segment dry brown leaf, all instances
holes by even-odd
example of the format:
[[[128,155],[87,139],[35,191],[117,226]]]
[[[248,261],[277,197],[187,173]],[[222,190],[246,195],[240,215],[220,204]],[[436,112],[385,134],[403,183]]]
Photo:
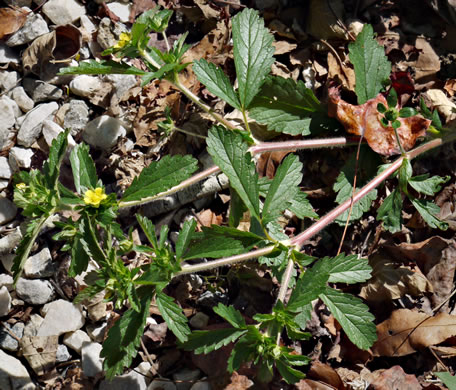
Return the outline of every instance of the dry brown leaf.
[[[0,8],[0,39],[2,39],[6,36],[10,35],[14,33],[22,27],[25,23],[28,16],[30,12],[26,12],[25,10],[18,8],[9,7],[5,8]]]
[[[456,79],[448,79],[450,80],[446,80],[444,87],[443,87],[450,97],[452,97],[455,95],[456,91]]]
[[[211,0],[210,2],[206,0],[194,0],[195,3],[201,11],[206,19],[210,19],[213,18],[218,19],[220,16],[220,9],[216,9],[212,7],[216,7],[214,3]]]
[[[421,349],[440,344],[447,339],[456,335],[456,316],[441,313],[433,317],[426,314],[406,309],[400,309],[393,312],[389,319],[377,325],[377,333],[378,339],[371,349],[374,356],[404,356],[415,352]]]
[[[153,0],[133,0],[133,4],[131,8],[130,13],[129,22],[133,24],[137,16],[144,12],[157,6],[156,2]]]
[[[434,291],[432,285],[417,268],[414,273],[411,268],[396,264],[392,261],[377,254],[369,258],[369,263],[373,269],[372,277],[361,290],[360,296],[368,301],[377,302],[394,299],[398,299],[407,294],[415,296]]]
[[[261,177],[265,176],[271,179],[274,177],[277,168],[285,157],[292,152],[288,151],[277,151],[275,152],[270,152],[262,153],[258,160],[257,164],[257,168],[259,173]]]
[[[58,336],[23,336],[20,342],[23,356],[25,357],[29,364],[37,375],[42,375],[46,372],[50,371],[54,366],[55,362],[58,344]]]
[[[426,99],[431,105],[433,107],[437,109],[439,113],[444,117],[446,122],[448,122],[456,118],[456,106],[445,94],[442,90],[438,89],[430,89],[424,94]]]
[[[338,119],[349,133],[365,137],[370,147],[376,152],[383,155],[388,156],[400,153],[400,149],[397,143],[394,129],[390,126],[384,128],[380,121],[382,116],[377,109],[377,104],[382,103],[386,108],[387,104],[385,97],[381,94],[361,105],[353,105],[341,99],[339,88],[330,86],[329,93],[330,102],[328,115]],[[420,115],[416,115],[408,118],[398,118],[401,124],[397,131],[402,147],[406,150],[410,150],[415,145],[417,138],[425,135],[425,133],[431,122]]]
[[[422,388],[417,379],[414,375],[406,374],[400,366],[396,365],[387,370],[384,371],[369,385],[369,389],[376,390],[421,390]]]
[[[329,51],[327,56],[328,66],[328,79],[334,79],[339,80],[346,89],[351,91],[355,91],[355,76],[354,69],[347,66],[339,61],[331,51]]]
[[[281,41],[277,41],[273,42],[273,45],[275,49],[274,54],[275,55],[280,55],[288,53],[296,49],[297,45],[298,44],[293,44],[283,40]]]
[[[429,77],[434,75],[440,70],[441,64],[439,57],[434,50],[433,46],[431,44],[426,38],[422,37],[417,37],[415,44],[416,49],[420,51],[417,61],[411,65],[415,71],[415,80],[419,83],[421,78]]]
[[[307,375],[310,379],[314,379],[325,383],[330,385],[339,390],[343,390],[347,388],[346,387],[343,382],[338,373],[332,367],[317,360],[313,361],[309,371]]]
[[[198,220],[202,226],[209,227],[212,225],[221,225],[223,221],[223,217],[221,215],[217,215],[212,211],[209,209],[201,211],[197,214]]]

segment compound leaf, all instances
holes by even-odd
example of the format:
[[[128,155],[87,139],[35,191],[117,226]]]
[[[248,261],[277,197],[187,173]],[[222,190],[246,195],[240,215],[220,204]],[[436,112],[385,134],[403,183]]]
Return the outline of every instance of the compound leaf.
[[[304,192],[298,191],[291,201],[288,203],[287,209],[289,210],[299,218],[301,219],[308,218],[318,218],[318,214],[314,210],[310,202],[307,198],[307,196]]]
[[[239,254],[245,252],[242,243],[234,239],[222,236],[215,236],[208,240],[204,238],[193,243],[182,257],[183,259],[187,260],[199,258],[219,258]]]
[[[450,176],[443,177],[437,176],[430,177],[426,174],[424,175],[416,176],[409,179],[408,184],[414,189],[418,192],[427,195],[432,196],[441,190],[441,185],[447,182],[450,178]]]
[[[68,138],[68,131],[64,131],[57,136],[52,142],[51,147],[49,153],[49,157],[43,165],[43,171],[46,183],[48,188],[52,189],[57,190],[58,186],[58,180],[60,172],[60,168],[62,160],[65,155],[68,145],[67,136]]]
[[[70,155],[70,159],[76,191],[80,194],[83,192],[82,187],[89,188],[96,188],[98,180],[95,165],[89,153],[89,146],[85,144],[77,144],[73,149]]]
[[[231,324],[234,328],[246,328],[246,324],[244,319],[239,311],[232,306],[227,306],[220,303],[215,307],[213,308],[214,312]]]
[[[356,80],[355,90],[358,100],[359,105],[363,104],[367,101],[377,96],[383,86],[384,81],[389,79],[391,71],[391,65],[386,56],[383,47],[378,44],[374,37],[373,29],[371,25],[365,24],[363,30],[358,35],[355,42],[349,45],[349,57],[354,67]]]
[[[232,342],[236,341],[240,337],[246,333],[246,329],[229,328],[225,329],[219,329],[208,331],[195,331],[191,333],[187,342],[186,342],[181,346],[186,350],[193,350],[195,354],[206,354],[225,346]]]
[[[319,101],[311,90],[305,87],[305,84],[301,81],[296,82],[292,79],[287,79],[276,76],[268,76],[260,91],[249,106],[249,116],[254,119],[259,123],[266,125],[268,129],[287,134],[294,135],[306,135],[310,134],[311,115],[321,109]]]
[[[367,281],[371,276],[372,269],[368,263],[368,260],[363,258],[359,259],[356,255],[347,255],[341,254],[333,258],[324,258],[324,260],[328,262],[329,274],[329,278],[328,282],[333,283],[348,283],[346,284],[361,283]]]
[[[191,240],[197,224],[195,219],[185,221],[181,230],[179,233],[178,239],[176,245],[176,256],[179,260],[186,249],[187,249]]]
[[[233,49],[236,72],[239,87],[238,90],[239,97],[242,108],[247,108],[260,89],[266,77],[269,73],[274,60],[273,56],[274,52],[274,48],[272,45],[273,37],[267,28],[264,27],[264,22],[258,15],[257,11],[247,8],[235,16],[232,21]]]
[[[99,62],[95,60],[88,60],[83,62],[80,62],[78,66],[73,66],[69,67],[61,68],[59,72],[60,75],[69,74],[90,74],[94,75],[99,74],[125,74],[142,75],[146,74],[146,72],[135,67],[122,62],[117,62],[110,60],[103,60]]]
[[[400,190],[396,188],[392,193],[385,198],[382,204],[377,211],[377,220],[383,221],[383,227],[392,233],[395,233],[401,230],[401,218],[402,206],[403,202],[402,197]]]
[[[418,199],[411,196],[409,198],[414,206],[420,214],[424,221],[432,228],[438,228],[442,230],[446,230],[448,228],[448,224],[438,219],[435,215],[439,213],[440,209],[436,204],[431,201],[422,199]]]
[[[183,313],[181,308],[176,304],[172,298],[162,292],[157,292],[156,297],[156,303],[160,311],[161,315],[167,324],[169,329],[171,330],[181,343],[187,341],[188,337],[191,332],[188,326],[187,319]]]

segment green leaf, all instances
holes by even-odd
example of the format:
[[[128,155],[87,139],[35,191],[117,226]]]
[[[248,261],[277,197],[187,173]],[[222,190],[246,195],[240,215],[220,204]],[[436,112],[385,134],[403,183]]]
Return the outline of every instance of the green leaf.
[[[388,94],[387,99],[387,103],[389,108],[391,109],[395,109],[396,105],[397,107],[398,98],[396,90],[393,88],[391,88]],[[396,119],[395,117],[394,119]]]
[[[46,183],[49,189],[57,190],[61,164],[67,150],[68,144],[67,138],[68,136],[68,131],[64,131],[57,136],[52,142],[51,147],[49,153],[49,157],[43,165],[43,171],[45,178]]]
[[[251,155],[248,151],[248,146],[243,140],[241,135],[227,130],[220,126],[213,126],[209,131],[207,142],[207,149],[214,162],[228,177],[231,185],[237,192],[253,216],[259,219],[259,196],[258,175]]]
[[[297,216],[297,217],[301,219],[308,218],[313,218],[318,219],[318,214],[314,210],[310,202],[307,198],[307,194],[300,191],[296,193],[296,194],[290,202],[287,207],[287,209]]]
[[[193,62],[193,70],[199,80],[209,91],[229,104],[234,108],[241,109],[239,99],[230,81],[223,71],[223,70],[217,67],[213,63],[209,63],[204,59]]]
[[[411,164],[409,159],[405,158],[402,163],[400,168],[399,169],[399,186],[403,193],[408,193],[407,186],[409,179],[412,177],[413,171]]]
[[[162,192],[166,191],[179,184],[184,180],[190,177],[192,173],[197,170],[197,160],[188,155],[184,156],[177,155],[173,156],[168,155],[159,160],[150,164],[147,168],[143,169],[140,175],[134,179],[130,187],[126,189],[122,199],[123,202],[138,200],[152,197]]]
[[[85,252],[84,246],[80,241],[79,237],[76,237],[71,248],[71,262],[68,274],[71,277],[75,277],[83,272],[87,269],[90,258],[86,251]]]
[[[443,230],[447,230],[448,224],[442,221],[435,216],[437,214],[440,212],[440,207],[431,201],[422,199],[418,199],[411,196],[409,198],[414,206],[420,214],[424,221],[432,228],[437,228]]]
[[[383,226],[388,232],[395,233],[400,231],[402,226],[401,219],[402,206],[403,202],[401,193],[399,189],[395,189],[392,193],[385,198],[382,204],[377,211],[377,220],[381,221],[383,222]]]
[[[242,329],[246,328],[246,324],[244,319],[239,311],[232,306],[227,306],[220,303],[215,307],[213,308],[214,312],[231,324],[234,328],[242,328]]]
[[[289,154],[283,161],[277,169],[273,180],[269,188],[264,204],[262,212],[262,221],[264,225],[277,219],[282,212],[287,208],[288,202],[294,198],[298,192],[298,187],[302,179],[302,162],[301,164],[297,155]]]
[[[425,174],[425,175],[416,176],[409,179],[408,184],[416,191],[423,194],[427,195],[432,196],[441,190],[441,185],[447,182],[450,178],[450,176],[442,177],[438,176],[434,176],[429,178],[429,175]]]
[[[377,104],[377,109],[379,113],[383,113],[384,114],[387,110],[387,109],[384,104],[380,103]]]
[[[112,378],[116,375],[122,373],[124,367],[129,367],[133,359],[136,355],[140,343],[140,339],[143,333],[146,320],[149,315],[149,307],[151,299],[151,294],[143,296],[140,302],[141,306],[139,312],[132,309],[127,310],[113,326],[108,332],[108,336],[104,343],[100,356],[105,358],[103,365],[108,379]]]
[[[268,129],[287,134],[294,135],[306,135],[310,134],[311,114],[321,111],[321,105],[311,89],[306,88],[302,81],[295,82],[292,78],[287,79],[276,76],[269,76],[263,85],[260,92],[253,100],[249,107],[249,116],[261,124],[267,125]]]
[[[305,374],[300,371],[293,368],[281,360],[276,360],[275,364],[280,374],[285,381],[286,383],[291,384],[295,383],[299,381],[305,377]]]
[[[354,66],[356,81],[355,91],[358,99],[358,104],[360,105],[377,96],[380,91],[383,87],[383,82],[389,78],[391,71],[391,64],[388,60],[384,52],[384,48],[378,44],[374,37],[373,29],[371,25],[365,24],[363,29],[357,37],[355,42],[349,45],[349,54],[350,60]]]
[[[443,382],[446,387],[448,387],[449,390],[456,390],[456,377],[452,375],[448,372],[434,372],[433,374]]]
[[[187,252],[181,257],[186,260],[201,258],[219,258],[239,254],[245,252],[244,248],[240,242],[231,238],[220,236],[218,237],[214,237],[210,240],[204,239],[197,241],[191,244]]]
[[[360,299],[353,296],[328,287],[324,292],[319,295],[322,300],[336,319],[340,324],[349,338],[358,348],[366,350],[373,345],[377,337],[374,321],[375,317],[368,311],[368,308]]]
[[[252,247],[260,245],[264,241],[264,237],[258,235],[251,232],[245,231],[230,227],[214,225],[212,225],[211,228],[203,227],[204,239],[209,240],[222,236],[227,238],[234,239],[240,242],[245,250],[249,250],[253,248]]]
[[[244,214],[247,209],[238,194],[234,189],[230,187],[230,193],[229,216],[229,226],[236,228],[239,224]]]
[[[169,329],[171,330],[181,343],[187,341],[188,337],[191,332],[188,326],[187,319],[183,313],[181,308],[176,304],[172,298],[162,292],[157,292],[156,297],[156,303],[160,311],[161,315],[167,324]]]
[[[193,350],[195,354],[206,354],[225,346],[235,341],[240,337],[244,335],[247,331],[246,329],[226,328],[228,329],[219,329],[208,331],[195,331],[190,334],[187,342],[181,345],[186,350]]]
[[[141,214],[136,214],[136,217],[141,227],[150,243],[155,250],[158,250],[159,247],[156,234],[155,231],[155,225],[146,217],[139,215]]]
[[[252,100],[258,93],[266,77],[269,73],[274,60],[273,56],[274,52],[274,47],[272,46],[273,38],[268,29],[264,27],[264,21],[258,16],[258,12],[251,9],[246,8],[232,19],[233,51],[237,78],[239,87],[238,92],[242,108],[247,108]]]
[[[403,107],[399,112],[399,117],[404,118],[413,117],[411,116],[417,115],[417,111],[413,108],[409,107]]]
[[[179,259],[181,258],[183,254],[187,249],[191,240],[197,224],[195,219],[185,221],[181,230],[179,233],[178,239],[176,245],[176,258]]]
[[[333,283],[348,283],[346,284],[362,283],[370,279],[372,270],[367,259],[362,258],[360,259],[355,255],[347,255],[341,254],[333,258],[326,257],[323,260],[328,262],[329,276],[328,282]]]
[[[82,187],[88,188],[96,188],[98,179],[97,177],[95,165],[89,153],[89,146],[85,144],[77,144],[73,149],[70,155],[70,159],[76,191],[81,194],[83,190]]]
[[[135,67],[122,62],[117,62],[110,60],[103,60],[99,62],[95,60],[86,60],[88,61],[81,62],[76,66],[61,68],[59,72],[60,75],[71,74],[90,74],[94,75],[99,74],[125,74],[142,75],[146,74],[146,72]]]

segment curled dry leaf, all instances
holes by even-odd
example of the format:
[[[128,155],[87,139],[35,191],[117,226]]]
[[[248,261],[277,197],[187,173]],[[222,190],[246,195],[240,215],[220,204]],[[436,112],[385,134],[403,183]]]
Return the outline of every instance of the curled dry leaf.
[[[400,309],[393,312],[389,319],[377,325],[377,332],[378,340],[372,347],[373,356],[404,356],[416,352],[417,350],[440,344],[447,339],[456,335],[456,316],[442,313],[432,317],[424,313],[421,313],[407,309]]]
[[[340,96],[339,88],[332,86],[329,90],[329,98],[330,98],[328,115],[332,117],[336,117],[343,125],[348,132],[355,135],[364,136],[370,147],[376,152],[383,155],[388,156],[401,153],[397,142],[394,130],[391,126],[385,127],[381,124],[380,120],[382,116],[377,110],[377,106],[380,102],[386,107],[388,106],[385,97],[381,94],[361,105],[353,105],[343,100]],[[425,135],[425,133],[431,122],[420,115],[416,115],[408,118],[398,118],[401,124],[397,131],[402,146],[406,151],[410,149],[415,145],[417,138]]]
[[[0,39],[2,39],[6,36],[10,35],[14,33],[18,30],[25,24],[27,17],[30,12],[26,12],[26,11],[19,8],[13,8],[8,7],[6,8],[0,8],[0,21],[1,19],[0,28]]]
[[[414,375],[406,374],[400,366],[396,365],[387,370],[385,370],[378,375],[375,380],[370,383],[369,389],[376,390],[393,390],[398,389],[417,390],[421,390],[422,387]]]

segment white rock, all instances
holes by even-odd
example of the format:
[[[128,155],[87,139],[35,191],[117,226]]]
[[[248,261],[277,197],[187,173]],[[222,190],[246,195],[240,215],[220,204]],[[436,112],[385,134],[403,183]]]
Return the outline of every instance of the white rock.
[[[85,324],[85,320],[80,308],[70,302],[60,299],[50,303],[43,309],[46,312],[44,320],[40,328],[39,328],[37,336],[52,336],[56,335],[58,336],[64,333],[75,331],[80,329]]]
[[[25,168],[27,169],[31,167],[31,161],[34,154],[34,150],[17,147],[13,147],[9,152],[9,156],[8,158],[9,164],[13,172],[17,172],[20,168]]]
[[[6,224],[7,223],[14,219],[17,213],[17,208],[13,202],[6,198],[0,197],[0,225]]]
[[[148,362],[141,362],[135,369],[135,371],[138,372],[143,375],[145,379],[147,384],[148,384],[151,382],[152,378],[151,367],[152,367],[150,363]]]
[[[91,304],[87,307],[88,315],[91,321],[96,322],[97,322],[105,318],[107,313],[107,303],[102,300],[99,301],[93,304]]]
[[[177,388],[177,390],[189,390],[192,385],[192,382],[198,380],[202,372],[198,369],[192,370],[185,368],[173,374],[173,378],[176,382]]]
[[[75,136],[81,131],[85,128],[89,120],[89,109],[87,105],[84,101],[80,100],[71,100],[68,104],[68,106],[64,115],[64,119],[63,128],[70,128],[70,133]]]
[[[5,43],[1,42],[0,43],[0,64],[16,63],[20,63],[20,58],[17,52],[14,50],[8,47]]]
[[[22,363],[17,359],[0,350],[0,389],[5,390],[33,390],[36,388],[31,379],[26,369]]]
[[[112,2],[112,3],[107,4],[107,6],[111,12],[113,12],[117,17],[118,15],[119,19],[122,23],[126,23],[129,22],[130,13],[131,9],[131,4],[127,3]]]
[[[40,14],[34,14],[32,11],[27,17],[25,24],[9,38],[6,42],[7,45],[11,47],[25,44],[31,42],[36,38],[40,36],[49,32],[49,29],[46,22]],[[25,8],[25,11],[30,11],[29,9]]]
[[[107,323],[105,322],[100,325],[95,324],[91,324],[86,326],[86,330],[92,340],[96,342],[103,342],[104,338],[107,328]]]
[[[196,383],[189,389],[192,390],[212,390],[212,388],[209,382],[203,381],[201,381]]]
[[[68,361],[71,357],[71,355],[65,345],[59,344],[57,349],[56,356],[56,362],[63,362]]]
[[[58,135],[59,134],[64,131],[64,129],[56,123],[51,120],[47,120],[43,121],[43,126],[42,131],[46,142],[50,147],[52,143],[52,142]],[[73,137],[69,134],[67,139],[68,141],[68,151],[71,151],[72,149],[76,144]]]
[[[29,78],[25,78],[23,81],[24,88],[33,100],[36,103],[43,102],[51,100],[57,100],[61,98],[63,93],[61,89],[56,86],[42,81]]]
[[[46,2],[42,8],[43,13],[55,24],[58,25],[71,24],[78,20],[81,16],[86,14],[85,7],[78,2],[74,0],[50,0]]]
[[[5,274],[0,274],[0,289],[1,287],[5,287],[9,290],[7,291],[12,291],[13,289],[13,279],[11,275]]]
[[[197,312],[190,320],[189,322],[192,327],[196,329],[202,329],[206,327],[208,323],[209,320],[209,316],[201,312]]]
[[[80,22],[81,26],[87,33],[91,34],[95,32],[97,28],[96,28],[95,24],[91,21],[89,17],[85,15],[82,15],[80,18]]]
[[[50,282],[46,280],[34,279],[36,280],[31,280],[20,277],[16,285],[16,291],[18,296],[26,302],[30,304],[37,305],[41,305],[46,303],[52,300],[55,296],[55,292],[54,288]]]
[[[0,157],[0,178],[9,179],[11,178],[12,174],[13,173],[7,158],[5,157]]]
[[[14,101],[6,96],[0,97],[0,150],[4,149],[7,145],[13,136],[12,129],[14,126],[16,121],[15,104],[17,105]]]
[[[78,75],[71,81],[69,86],[71,92],[78,96],[84,97],[88,97],[97,90],[101,90],[104,86],[102,81],[98,77],[94,76],[86,75]]]
[[[34,108],[34,102],[26,93],[23,87],[19,86],[12,90],[11,95],[13,99],[17,104],[19,107],[23,112],[27,112]]]
[[[0,255],[10,254],[13,250],[20,242],[22,238],[22,234],[19,226],[17,228],[8,234],[0,238]],[[2,258],[1,255],[0,258]]]
[[[12,273],[11,270],[13,265],[13,261],[15,256],[15,254],[10,253],[12,254],[2,254],[4,255],[0,256],[0,260],[3,266],[7,272]]]
[[[34,279],[37,278],[44,278],[52,276],[55,272],[55,268],[53,264],[51,254],[48,248],[46,247],[39,252],[28,258],[25,264],[23,269],[25,277]]]
[[[6,316],[9,312],[11,308],[11,297],[6,286],[4,286],[0,288],[0,317]]]
[[[106,75],[104,79],[111,82],[113,84],[115,93],[120,100],[131,88],[132,88],[139,84],[138,83],[136,76],[132,75],[121,75],[114,74],[110,75]]]
[[[42,128],[42,122],[47,119],[54,114],[58,109],[58,104],[55,102],[51,102],[38,105],[33,109],[27,113],[18,133],[17,138],[18,144],[26,147],[30,147],[36,140],[39,136],[41,132]]]
[[[66,333],[63,340],[63,343],[67,346],[75,351],[79,354],[81,354],[82,345],[85,343],[90,343],[91,341],[90,337],[85,332],[81,330],[76,330],[78,331]]]
[[[177,388],[174,382],[168,380],[162,379],[154,379],[150,384],[147,389],[148,390],[176,390]]]
[[[114,118],[104,115],[95,119],[88,123],[83,133],[83,137],[84,141],[93,146],[106,150],[108,150],[117,144],[118,138],[126,135],[126,129],[123,127],[121,122]]]
[[[35,313],[30,315],[30,319],[29,320],[25,326],[24,332],[24,336],[31,337],[37,336],[39,328],[41,327],[41,325],[44,320],[44,318],[38,314]]]
[[[10,90],[16,86],[18,82],[20,77],[17,71],[8,72],[3,70],[0,73],[0,91]]]
[[[22,322],[18,322],[12,326],[8,323],[4,323],[2,327],[0,327],[0,349],[11,351],[17,351],[19,348],[19,341],[22,337],[24,332],[24,325]]]
[[[147,388],[146,378],[142,375],[134,371],[130,371],[130,373],[119,376],[114,377],[111,381],[107,380],[103,380],[100,385],[99,390],[146,390]]]
[[[98,343],[88,342],[84,342],[81,350],[82,362],[82,367],[84,375],[88,377],[92,377],[102,372],[103,370],[103,359],[100,358],[100,353],[102,349],[102,345]]]

